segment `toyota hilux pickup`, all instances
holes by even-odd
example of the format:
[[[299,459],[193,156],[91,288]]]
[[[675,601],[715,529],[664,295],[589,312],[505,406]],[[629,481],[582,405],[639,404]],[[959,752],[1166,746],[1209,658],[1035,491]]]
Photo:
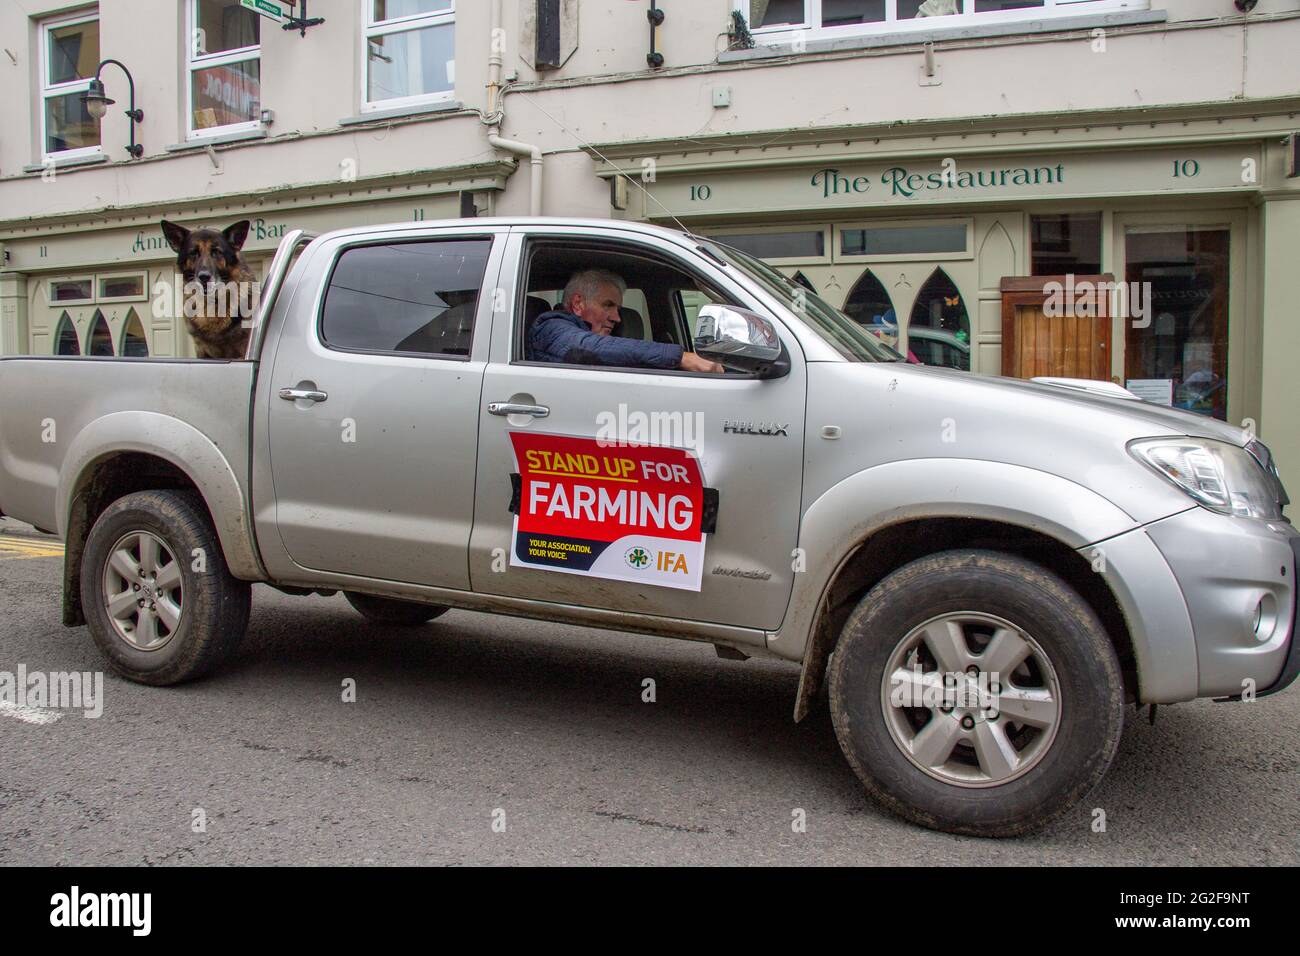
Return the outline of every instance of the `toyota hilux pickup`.
[[[919,825],[978,836],[1014,836],[1044,825],[1085,796],[1112,763],[1129,708],[1207,698],[1254,701],[1284,689],[1296,678],[1297,532],[1283,514],[1287,500],[1269,451],[1249,430],[1138,400],[1107,382],[1013,380],[910,364],[861,326],[762,262],[712,239],[649,225],[607,221],[498,217],[288,234],[268,269],[244,360],[16,356],[0,359],[0,510],[65,540],[62,622],[86,628],[113,670],[140,683],[165,686],[203,675],[231,653],[249,622],[252,582],[295,594],[342,592],[359,614],[388,626],[421,626],[451,607],[712,643],[724,658],[772,657],[800,667],[794,719],[824,702],[846,759],[876,801]],[[622,308],[610,334],[674,345],[722,365],[722,373],[598,365],[581,349],[556,362],[531,362],[527,335],[579,270],[604,268],[623,279]]]

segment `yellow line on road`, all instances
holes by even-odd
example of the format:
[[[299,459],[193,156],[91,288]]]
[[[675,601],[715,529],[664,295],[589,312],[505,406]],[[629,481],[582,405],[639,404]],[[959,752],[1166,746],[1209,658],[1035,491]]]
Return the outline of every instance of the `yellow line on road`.
[[[0,535],[0,559],[13,559],[55,557],[63,557],[64,551],[63,543],[40,540],[27,539]]]

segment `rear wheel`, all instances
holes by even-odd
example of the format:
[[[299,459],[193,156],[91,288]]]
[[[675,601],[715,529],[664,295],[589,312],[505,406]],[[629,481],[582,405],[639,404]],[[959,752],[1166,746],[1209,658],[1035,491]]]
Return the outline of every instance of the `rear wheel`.
[[[413,626],[425,623],[445,613],[449,607],[375,596],[356,592],[347,591],[345,596],[349,603],[364,617],[374,622],[398,626]]]
[[[1123,685],[1118,659],[1101,623],[1084,600],[1058,577],[1025,559],[989,551],[951,551],[919,559],[891,574],[869,592],[847,622],[829,667],[829,692],[833,721],[841,746],[870,795],[898,814],[930,828],[981,836],[1014,836],[1043,826],[1087,794],[1103,776],[1118,747],[1123,725]]]
[[[230,575],[216,534],[201,498],[194,492],[169,490],[133,493],[112,503],[99,517],[88,535],[82,561],[80,586],[89,632],[115,671],[142,684],[167,685],[193,679],[212,669],[234,650],[246,630],[251,606],[251,585]]]

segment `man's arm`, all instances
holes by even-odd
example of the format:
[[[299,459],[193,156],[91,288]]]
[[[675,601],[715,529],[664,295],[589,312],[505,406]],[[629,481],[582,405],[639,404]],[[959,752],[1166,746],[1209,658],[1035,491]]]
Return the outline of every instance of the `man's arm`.
[[[566,361],[593,361],[598,364],[614,366],[674,369],[682,367],[683,349],[678,345],[596,334],[561,319],[540,321],[535,331],[535,349],[560,356]]]

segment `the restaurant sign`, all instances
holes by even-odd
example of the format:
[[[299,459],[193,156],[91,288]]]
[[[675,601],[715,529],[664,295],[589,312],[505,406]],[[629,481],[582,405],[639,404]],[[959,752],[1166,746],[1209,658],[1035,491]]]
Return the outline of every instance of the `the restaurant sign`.
[[[1063,198],[1203,192],[1258,188],[1259,148],[1251,143],[1224,147],[1115,152],[1104,154],[1019,155],[1009,158],[964,156],[876,162],[829,162],[818,166],[758,171],[720,169],[714,172],[677,175],[660,165],[656,179],[645,185],[655,200],[646,209],[652,218],[667,210],[675,215],[706,215],[744,212],[842,208],[1018,199]]]

